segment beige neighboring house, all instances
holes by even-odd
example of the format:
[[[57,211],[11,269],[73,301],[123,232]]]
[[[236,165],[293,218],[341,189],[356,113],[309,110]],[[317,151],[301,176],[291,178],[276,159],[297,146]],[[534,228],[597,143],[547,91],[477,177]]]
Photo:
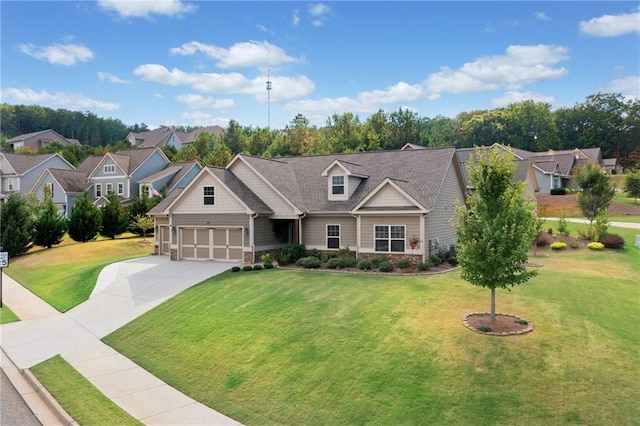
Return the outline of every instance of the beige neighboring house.
[[[36,151],[52,142],[58,142],[64,145],[69,144],[80,146],[79,140],[66,138],[51,129],[20,135],[9,139],[5,142],[14,150],[27,147]]]
[[[421,262],[440,249],[447,249],[457,241],[449,220],[454,216],[454,201],[465,202],[466,190],[455,148],[443,148],[414,151],[392,151],[277,158],[263,158],[239,154],[225,168],[205,167],[183,191],[177,191],[151,210],[150,214],[155,217],[157,254],[170,255],[172,259],[236,261],[250,263],[259,261],[262,254],[274,250],[284,243],[303,243],[308,250],[335,251],[346,247],[360,257],[387,255],[392,259],[408,257]],[[414,236],[421,242],[412,248],[409,240]]]

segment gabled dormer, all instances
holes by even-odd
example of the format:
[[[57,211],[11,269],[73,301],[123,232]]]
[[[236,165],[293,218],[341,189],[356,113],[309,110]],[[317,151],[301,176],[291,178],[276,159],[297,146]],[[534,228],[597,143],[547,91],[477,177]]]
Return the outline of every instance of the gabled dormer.
[[[327,195],[329,201],[344,201],[348,200],[358,187],[363,180],[369,177],[364,167],[360,165],[338,160],[334,160],[320,175],[327,178]]]

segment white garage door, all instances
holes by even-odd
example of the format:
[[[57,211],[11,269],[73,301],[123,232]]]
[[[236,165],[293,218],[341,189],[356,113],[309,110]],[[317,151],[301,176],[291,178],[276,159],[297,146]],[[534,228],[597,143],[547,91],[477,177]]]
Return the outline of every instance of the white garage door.
[[[243,228],[181,228],[180,233],[180,250],[181,258],[189,260],[224,260],[239,261],[243,260]]]

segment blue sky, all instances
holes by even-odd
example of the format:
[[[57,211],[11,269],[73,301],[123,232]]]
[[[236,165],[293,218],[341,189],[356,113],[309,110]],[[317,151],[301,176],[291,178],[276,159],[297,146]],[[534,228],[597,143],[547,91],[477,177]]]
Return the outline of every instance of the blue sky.
[[[233,118],[243,125],[267,127],[269,114],[271,127],[282,128],[299,112],[320,127],[332,113],[353,112],[363,121],[380,108],[389,112],[406,107],[425,117],[454,116],[461,112],[494,108],[527,99],[551,103],[553,109],[573,106],[595,92],[618,92],[629,98],[640,99],[640,10],[637,2],[428,2],[310,2],[282,1],[243,2],[159,0],[145,1],[4,1],[0,1],[1,25],[1,102],[96,112],[99,116],[117,118],[126,124],[145,123],[152,128],[161,125],[223,125]],[[273,84],[268,108],[266,84],[268,75]]]

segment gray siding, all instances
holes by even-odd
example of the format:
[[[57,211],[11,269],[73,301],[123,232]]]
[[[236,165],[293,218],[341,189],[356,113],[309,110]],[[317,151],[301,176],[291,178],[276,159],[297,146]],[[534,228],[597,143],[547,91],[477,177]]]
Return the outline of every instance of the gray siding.
[[[250,215],[246,214],[175,214],[171,216],[171,223],[173,226],[184,227],[243,227],[248,230],[249,228]],[[249,246],[249,240],[248,231],[244,234],[244,246]]]
[[[196,165],[194,165],[174,186],[174,188],[169,188],[169,191],[173,191],[174,189],[186,187],[198,174],[200,172],[201,168]]]
[[[357,245],[357,223],[355,218],[351,216],[315,216],[309,215],[302,220],[302,242],[308,247],[323,250],[327,250],[327,243],[326,226],[329,224],[336,225],[340,225],[340,248],[348,246],[354,251]]]
[[[69,170],[74,168],[60,157],[55,156],[42,163],[24,174],[20,180],[20,192],[24,194],[32,190],[36,182],[46,169],[53,168]]]
[[[131,192],[129,196],[130,198],[139,197],[139,186],[137,182],[143,179],[164,169],[169,164],[163,156],[157,150],[147,158],[134,172],[131,177]]]
[[[268,217],[264,216],[260,217],[260,216],[254,219],[254,243],[256,247],[280,245],[279,241],[275,236],[273,232],[273,225],[271,221]]]
[[[450,223],[455,214],[454,209],[454,203],[457,198],[462,204],[464,201],[464,196],[458,180],[455,168],[453,163],[451,163],[444,180],[434,207],[425,219],[425,234],[422,239],[426,250],[429,246],[429,239],[434,245],[437,241],[440,246],[447,247],[457,241],[457,238]]]
[[[66,200],[65,194],[62,188],[49,172],[46,172],[37,187],[33,188],[33,191],[38,199],[38,200],[43,201],[45,197],[44,188],[46,184],[52,184],[53,190],[53,196],[52,200],[54,204],[64,204]]]

